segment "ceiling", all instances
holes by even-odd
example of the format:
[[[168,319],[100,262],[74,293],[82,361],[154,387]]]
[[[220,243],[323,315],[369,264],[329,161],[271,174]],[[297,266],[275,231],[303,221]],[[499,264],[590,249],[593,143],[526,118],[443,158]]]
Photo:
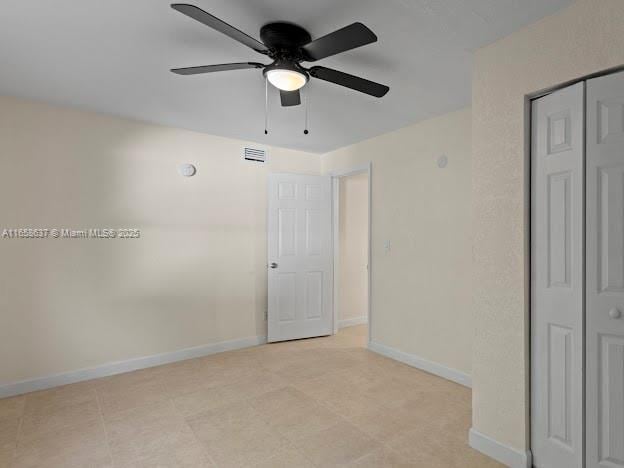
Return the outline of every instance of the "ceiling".
[[[267,62],[265,57],[171,9],[167,0],[4,0],[0,17],[0,94],[28,98],[266,144],[321,153],[378,135],[471,104],[472,51],[567,5],[574,0],[194,0],[189,1],[256,38],[261,25],[278,19],[299,23],[317,37],[359,20],[378,34],[379,42],[316,63],[390,85],[388,96],[378,99],[314,79],[305,89],[309,97],[310,135],[304,135],[304,107],[280,108],[278,91],[270,88],[269,135],[264,136],[264,81],[260,70],[242,70],[195,76],[178,76],[169,72],[169,68],[243,61]]]

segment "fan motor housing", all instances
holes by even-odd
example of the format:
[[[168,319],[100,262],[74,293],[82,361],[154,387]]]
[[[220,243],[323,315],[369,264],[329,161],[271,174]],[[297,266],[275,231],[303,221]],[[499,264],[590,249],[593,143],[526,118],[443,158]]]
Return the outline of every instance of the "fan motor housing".
[[[260,31],[260,36],[263,43],[267,46],[272,49],[297,50],[301,47],[311,42],[311,35],[303,28],[293,23],[283,22],[272,22],[263,26]]]

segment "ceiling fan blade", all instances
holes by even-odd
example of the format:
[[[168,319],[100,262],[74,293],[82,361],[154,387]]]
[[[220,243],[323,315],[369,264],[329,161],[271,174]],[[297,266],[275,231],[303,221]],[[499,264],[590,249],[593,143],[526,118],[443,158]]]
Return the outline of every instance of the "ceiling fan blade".
[[[305,61],[315,61],[343,52],[372,43],[377,41],[377,36],[367,27],[361,23],[357,22],[317,39],[302,47],[307,56]]]
[[[330,82],[379,98],[384,96],[389,91],[389,87],[375,82],[339,71],[319,66],[315,66],[310,69],[309,72],[311,76],[322,80]]]
[[[171,72],[180,75],[192,75],[224,71],[257,68],[264,68],[263,64],[251,62],[245,62],[241,63],[237,63],[223,64],[200,66],[181,68],[171,69]]]
[[[193,5],[185,4],[171,4],[172,8],[220,32],[233,39],[263,54],[268,52],[268,48],[262,43],[230,25],[201,9]]]
[[[292,91],[284,91],[280,90],[281,105],[284,107],[296,106],[301,104],[300,90]]]

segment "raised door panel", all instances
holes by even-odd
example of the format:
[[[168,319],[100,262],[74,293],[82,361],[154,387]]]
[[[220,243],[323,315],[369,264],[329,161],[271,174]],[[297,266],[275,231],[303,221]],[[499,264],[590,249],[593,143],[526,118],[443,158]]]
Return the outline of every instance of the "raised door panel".
[[[322,299],[323,295],[323,279],[324,273],[321,271],[313,271],[306,274],[306,296],[305,301],[306,307],[305,318],[308,320],[317,320],[321,318],[323,314],[323,303]]]
[[[297,184],[292,182],[281,182],[278,186],[278,196],[279,200],[295,200],[297,197]]]
[[[323,234],[322,229],[323,225],[322,220],[322,214],[320,210],[316,209],[306,209],[306,217],[305,215],[306,223],[305,227],[306,251],[306,255],[311,256],[318,256],[322,254],[323,238]]]
[[[565,446],[569,450],[573,450],[572,421],[572,375],[573,371],[571,367],[573,360],[573,332],[568,328],[551,325],[549,329],[549,336],[548,365],[551,370],[549,374],[548,435],[550,439]]]
[[[598,168],[597,183],[599,236],[598,243],[598,263],[599,284],[602,292],[609,292],[620,293],[624,292],[624,220],[622,216],[624,212],[624,163]]]
[[[624,104],[624,74],[615,74],[587,81],[587,133],[590,137],[587,146],[587,208],[586,335],[586,372],[587,468],[624,468]]]
[[[548,211],[547,215],[548,225],[548,275],[549,287],[571,287],[571,244],[572,240],[571,225],[572,204],[571,195],[572,174],[569,170],[561,173],[552,174],[548,176]]]
[[[599,349],[600,353],[599,360],[600,364],[599,381],[600,391],[598,405],[600,420],[599,430],[600,450],[599,458],[603,465],[611,467],[624,467],[624,440],[622,440],[624,432],[624,413],[621,409],[624,399],[624,338],[616,336],[601,335]]]
[[[321,201],[323,197],[323,192],[321,184],[306,184],[305,190],[306,196],[306,201]]]
[[[606,97],[596,100],[595,104],[596,108],[596,131],[595,133],[598,144],[617,144],[619,140],[624,139],[624,97],[618,96]]]
[[[297,213],[295,209],[289,208],[280,208],[278,211],[278,247],[279,251],[278,256],[280,259],[287,256],[291,257],[296,255],[297,239]]]
[[[571,150],[572,148],[572,135],[571,114],[570,109],[564,109],[564,110],[550,114],[548,117],[547,124],[548,125],[547,132],[548,155],[550,155]]]
[[[278,298],[278,307],[277,314],[279,322],[290,322],[296,320],[296,299],[297,295],[296,286],[296,273],[280,273],[277,274],[277,280],[278,288],[277,292]]]

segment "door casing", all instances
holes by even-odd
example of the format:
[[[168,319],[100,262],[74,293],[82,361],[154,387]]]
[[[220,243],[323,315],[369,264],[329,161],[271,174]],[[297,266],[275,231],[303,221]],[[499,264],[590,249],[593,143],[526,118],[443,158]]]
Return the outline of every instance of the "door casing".
[[[364,173],[368,175],[368,231],[367,235],[368,239],[367,258],[368,269],[367,274],[367,310],[368,332],[368,340],[369,344],[371,340],[372,318],[372,310],[371,301],[372,297],[371,284],[372,270],[371,245],[372,223],[372,164],[370,161],[363,164],[344,169],[336,170],[328,173],[332,178],[332,228],[333,250],[333,324],[334,335],[338,330],[338,314],[340,305],[338,295],[339,287],[339,276],[338,272],[339,266],[339,214],[340,198],[339,183],[341,178]]]

